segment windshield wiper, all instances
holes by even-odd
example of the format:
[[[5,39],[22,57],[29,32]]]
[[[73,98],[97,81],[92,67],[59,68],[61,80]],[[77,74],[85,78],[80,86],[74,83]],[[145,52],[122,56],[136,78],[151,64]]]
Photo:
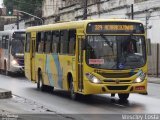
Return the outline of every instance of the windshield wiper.
[[[110,44],[109,40],[102,34],[100,36],[102,37],[109,46],[110,47],[113,49],[113,44]]]
[[[24,40],[23,42],[21,38],[20,40],[21,42],[24,47]]]
[[[114,55],[113,44],[111,44],[107,38],[102,34],[100,35],[102,39],[103,38],[108,45],[112,50],[113,55]]]

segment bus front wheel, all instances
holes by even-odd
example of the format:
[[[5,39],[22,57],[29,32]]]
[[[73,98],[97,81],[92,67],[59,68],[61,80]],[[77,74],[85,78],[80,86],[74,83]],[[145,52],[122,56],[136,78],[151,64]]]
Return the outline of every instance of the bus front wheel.
[[[72,100],[76,100],[77,98],[77,93],[74,92],[74,89],[73,80],[71,76],[70,85],[70,96]]]
[[[8,76],[9,74],[8,75],[7,64],[5,60],[4,65],[4,74]]]
[[[128,99],[129,95],[129,93],[124,94],[126,93],[121,94],[119,93],[118,95],[120,100],[125,101]]]

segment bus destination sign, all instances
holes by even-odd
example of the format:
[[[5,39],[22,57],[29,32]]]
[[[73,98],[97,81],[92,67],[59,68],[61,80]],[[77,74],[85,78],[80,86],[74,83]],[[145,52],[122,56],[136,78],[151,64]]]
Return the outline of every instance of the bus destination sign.
[[[96,23],[89,23],[87,26],[87,33],[90,34],[133,34],[131,33],[136,34],[144,34],[144,28],[142,24],[140,23],[121,22],[103,22],[99,23],[95,22]]]

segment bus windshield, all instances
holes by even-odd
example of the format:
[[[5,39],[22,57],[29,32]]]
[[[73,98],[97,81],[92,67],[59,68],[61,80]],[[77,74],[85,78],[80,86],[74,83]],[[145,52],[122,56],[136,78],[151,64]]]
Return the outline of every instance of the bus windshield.
[[[87,36],[86,56],[86,60],[87,64],[91,67],[103,69],[119,70],[120,69],[133,69],[144,66],[146,62],[146,57],[145,38],[144,36],[136,35],[123,35],[119,36],[115,35],[112,36],[104,35],[95,36],[97,35],[90,35],[92,36]]]
[[[25,36],[25,32],[15,32],[14,34],[13,32],[12,46],[12,50],[11,50],[13,55],[19,54],[20,53],[24,53],[24,44]]]

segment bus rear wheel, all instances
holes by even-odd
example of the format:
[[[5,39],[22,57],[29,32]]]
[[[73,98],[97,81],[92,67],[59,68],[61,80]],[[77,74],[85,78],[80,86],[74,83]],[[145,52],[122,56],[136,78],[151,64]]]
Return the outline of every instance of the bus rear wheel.
[[[38,76],[37,89],[42,90],[43,92],[44,88],[42,75],[42,72],[40,72],[42,71],[38,72]]]
[[[129,93],[122,93],[124,94],[119,93],[118,95],[120,100],[124,101],[128,101],[127,100],[129,97]]]
[[[55,87],[44,85],[43,82],[42,72],[40,71],[38,74],[38,80],[37,85],[37,89],[48,92],[53,92],[54,88]]]

